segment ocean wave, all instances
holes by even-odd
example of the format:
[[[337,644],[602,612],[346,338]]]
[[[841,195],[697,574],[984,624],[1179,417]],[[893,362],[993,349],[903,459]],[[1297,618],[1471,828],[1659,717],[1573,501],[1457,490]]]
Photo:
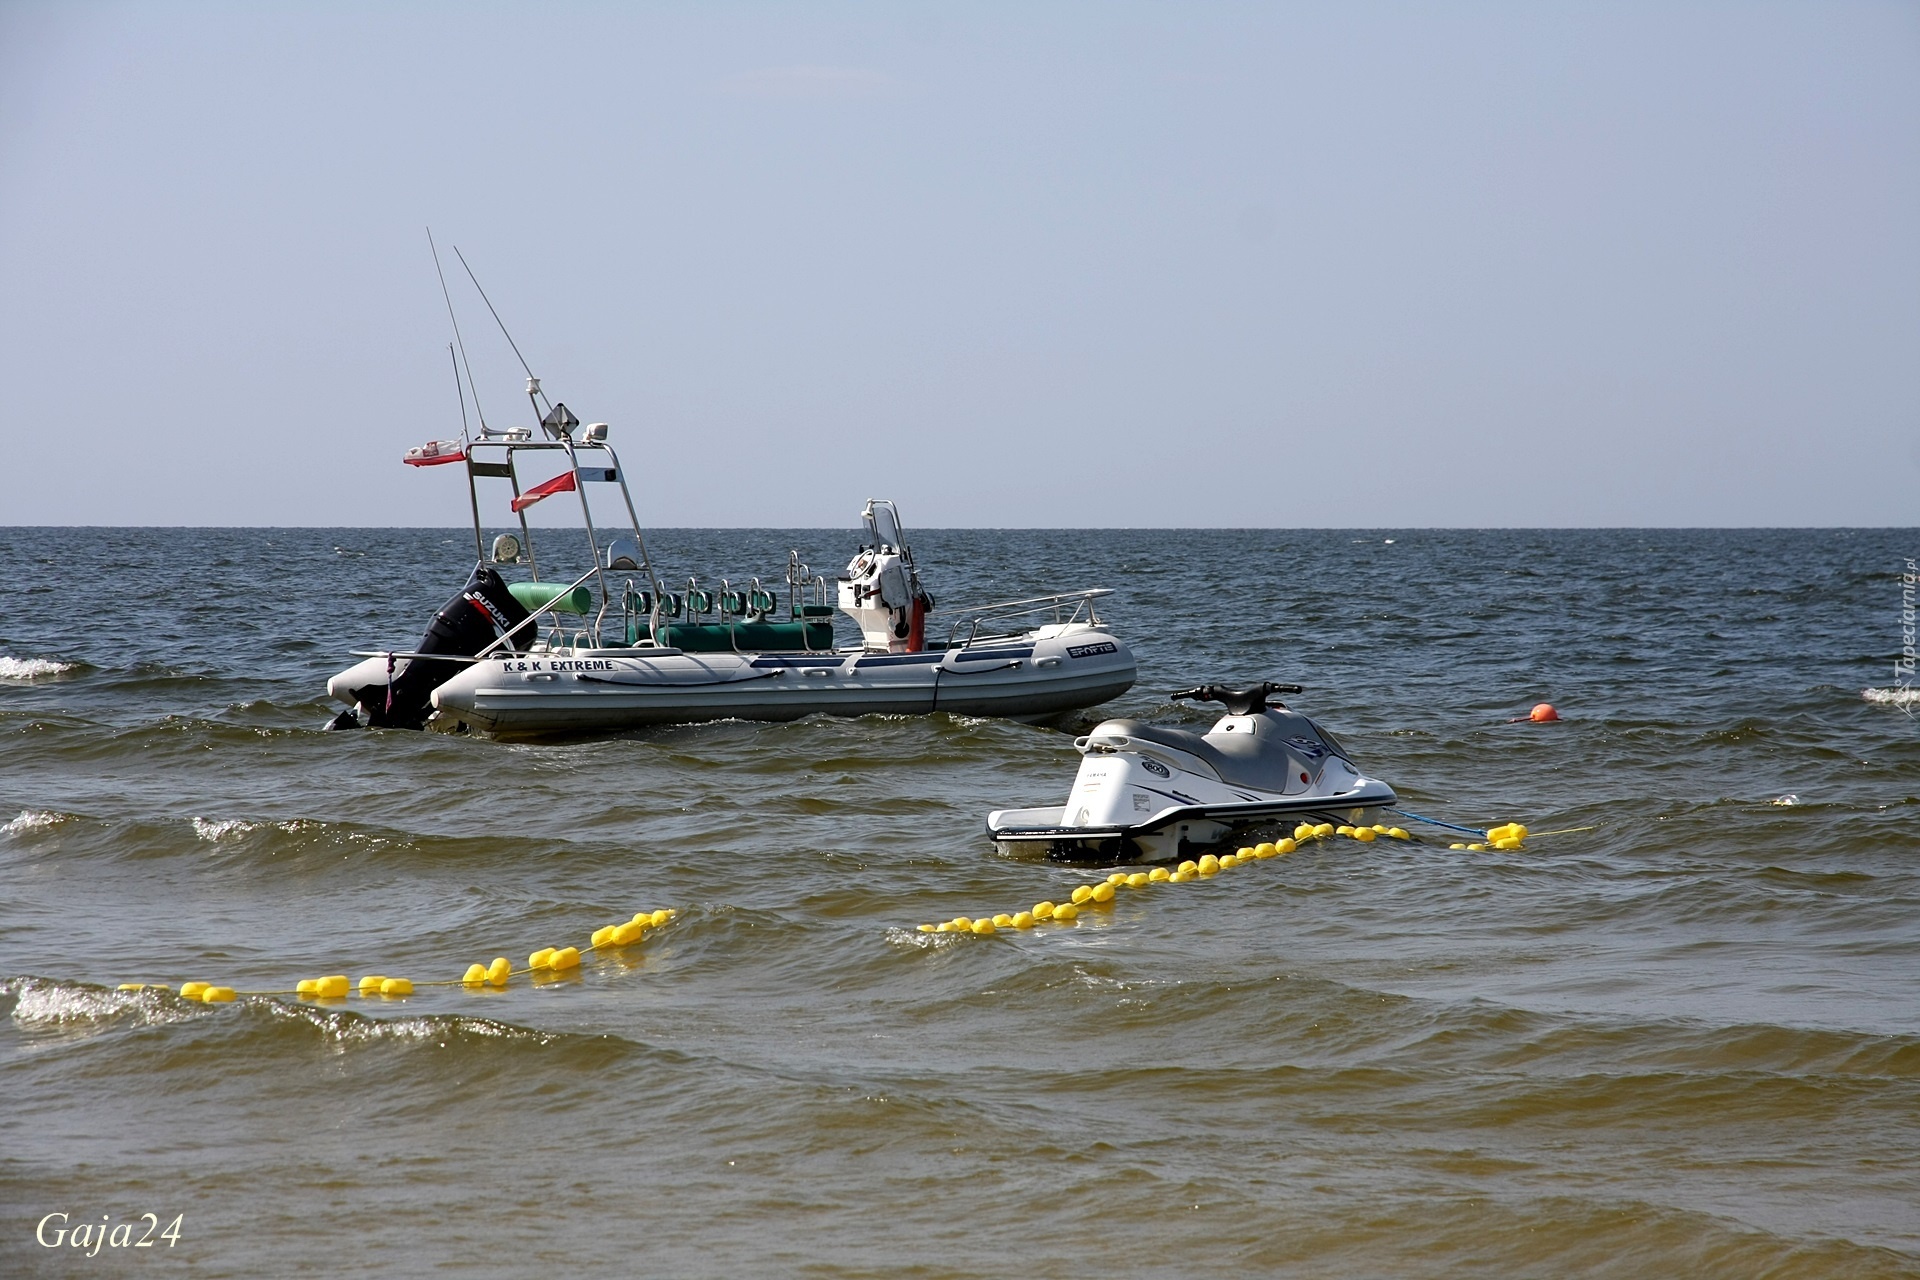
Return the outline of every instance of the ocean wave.
[[[16,1001],[10,1018],[24,1030],[86,1034],[97,1033],[118,1024],[163,1025],[188,1019],[207,1006],[197,1006],[161,990],[119,991],[88,984],[28,976],[0,980],[0,995],[12,995]]]
[[[231,837],[243,836],[261,828],[263,824],[255,823],[239,819],[212,820],[195,816],[191,821],[196,835],[203,840],[215,842]]]
[[[244,1038],[272,1040],[291,1032],[303,1040],[315,1038],[339,1050],[381,1044],[422,1044],[446,1046],[457,1042],[515,1044],[542,1047],[576,1041],[605,1049],[611,1041],[630,1049],[633,1043],[613,1037],[589,1037],[541,1031],[487,1018],[454,1014],[407,1014],[385,1017],[318,1007],[269,996],[243,996],[230,1004],[212,1005],[184,998],[163,985],[130,992],[78,981],[24,975],[0,980],[0,997],[13,997],[12,1021],[20,1030],[62,1039],[85,1038],[120,1027],[166,1026],[226,1015],[239,1019],[227,1028]]]
[[[573,1038],[562,1034],[539,1031],[509,1023],[466,1015],[433,1014],[375,1017],[348,1010],[325,1009],[268,998],[261,998],[248,1002],[251,1010],[276,1022],[317,1033],[322,1040],[340,1049],[379,1044],[429,1044],[445,1046],[457,1042],[505,1043],[545,1047]]]
[[[15,837],[49,829],[72,819],[72,815],[52,811],[36,810],[23,810],[14,818],[0,827],[0,835]]]
[[[1913,706],[1920,705],[1920,688],[1904,686],[1896,688],[1869,687],[1862,690],[1862,696],[1865,701],[1876,704],[1902,706]]]
[[[80,664],[41,658],[18,658],[0,655],[0,681],[26,681],[59,675],[76,670]]]

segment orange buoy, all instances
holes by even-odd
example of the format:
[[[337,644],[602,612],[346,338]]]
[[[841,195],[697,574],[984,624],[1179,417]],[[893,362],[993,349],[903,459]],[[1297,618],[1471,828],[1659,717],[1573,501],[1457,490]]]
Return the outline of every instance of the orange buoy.
[[[1558,721],[1559,717],[1556,709],[1552,704],[1543,702],[1534,706],[1530,714],[1529,720],[1537,723]]]

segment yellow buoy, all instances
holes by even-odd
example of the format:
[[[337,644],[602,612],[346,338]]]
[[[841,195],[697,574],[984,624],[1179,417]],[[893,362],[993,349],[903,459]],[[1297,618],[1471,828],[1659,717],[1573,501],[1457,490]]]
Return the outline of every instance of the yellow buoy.
[[[556,971],[560,971],[577,967],[580,962],[580,953],[577,948],[569,946],[558,950],[553,955],[550,962],[550,967]]]
[[[1104,903],[1111,902],[1115,895],[1115,886],[1111,883],[1104,883],[1093,888],[1090,896],[1092,901],[1096,903]]]
[[[961,916],[956,916],[951,922],[957,930],[970,930],[973,920],[969,917],[963,915]]]
[[[950,922],[942,922],[933,929],[937,933],[950,933],[955,931],[955,926]]]
[[[507,957],[496,957],[487,968],[487,980],[496,987],[501,987],[505,986],[511,974],[511,965]]]
[[[1107,883],[1117,885],[1125,881],[1129,873],[1122,871],[1116,871],[1109,874],[1106,878]]]
[[[1219,859],[1210,853],[1202,857],[1196,865],[1196,873],[1203,877],[1210,876],[1217,873],[1220,867]]]
[[[296,994],[300,997],[311,997],[317,995],[318,979],[300,979],[296,985]]]
[[[615,928],[611,936],[611,941],[615,946],[624,947],[640,939],[644,933],[645,927],[631,921]]]
[[[1354,830],[1351,826],[1343,824],[1335,827],[1335,834],[1343,836],[1351,836]]]
[[[1083,884],[1074,888],[1070,895],[1070,902],[1075,905],[1084,904],[1094,893],[1092,886]]]
[[[1058,920],[1070,921],[1075,919],[1079,913],[1077,907],[1071,903],[1065,903],[1055,908],[1053,919]]]
[[[1012,927],[1020,929],[1032,928],[1036,922],[1035,916],[1031,912],[1022,911],[1014,914],[1011,921]]]
[[[675,914],[669,909],[657,909],[651,913],[650,919],[653,927],[658,927],[666,924]]]
[[[1491,848],[1498,851],[1509,851],[1518,850],[1523,847],[1521,840],[1511,837],[1507,837],[1492,842]]]
[[[1051,918],[1056,910],[1055,904],[1050,901],[1042,901],[1035,904],[1030,913],[1036,921],[1043,921]]]
[[[1179,863],[1174,870],[1181,871],[1194,872],[1198,870],[1198,863],[1191,860],[1187,860]]]
[[[1470,843],[1467,847],[1467,851],[1478,852],[1484,852],[1486,849],[1486,845],[1479,843]]]
[[[924,923],[917,926],[918,932],[925,933],[931,933],[936,931],[936,925]]]
[[[1524,840],[1528,834],[1528,828],[1522,824],[1518,823],[1509,823],[1508,825],[1511,836],[1516,839]]]
[[[652,926],[651,912],[646,911],[641,911],[634,914],[630,919],[629,923],[638,924],[644,928]]]
[[[609,945],[615,931],[616,926],[603,926],[594,930],[590,937],[590,944],[594,949]]]
[[[1378,838],[1375,831],[1370,828],[1358,828],[1353,833],[1354,838],[1362,842],[1372,842]]]
[[[349,990],[349,981],[346,975],[336,974],[319,978],[316,993],[320,998],[337,999],[346,997]]]
[[[1335,828],[1333,824],[1323,822],[1315,826],[1312,831],[1312,834],[1317,837],[1324,837],[1329,836],[1335,833]]]
[[[1147,878],[1150,883],[1159,883],[1168,881],[1172,874],[1166,867],[1155,867],[1147,873]]]
[[[544,947],[530,954],[528,964],[530,970],[541,970],[550,968],[553,957],[556,953],[553,947]]]
[[[1449,849],[1457,851],[1462,850],[1466,850],[1468,846],[1466,844],[1456,842],[1449,845]]]
[[[386,980],[385,975],[364,975],[356,985],[360,995],[365,996],[378,991],[382,983]]]
[[[1315,828],[1312,824],[1302,823],[1294,829],[1293,838],[1297,841],[1308,839],[1315,834]]]
[[[183,997],[189,999],[199,999],[204,992],[211,984],[197,981],[184,983],[180,989],[179,994]]]
[[[1277,845],[1271,842],[1263,842],[1253,847],[1252,852],[1254,857],[1262,860],[1269,859],[1280,852]]]
[[[1187,883],[1198,877],[1196,872],[1182,868],[1170,874],[1167,880],[1171,883]]]
[[[1221,870],[1228,869],[1238,866],[1242,860],[1238,854],[1229,853],[1223,856],[1218,859],[1218,865]]]
[[[469,965],[463,976],[462,981],[465,985],[474,986],[480,986],[486,982],[488,973],[487,967],[478,963],[474,963]]]
[[[1150,883],[1149,874],[1144,872],[1136,872],[1128,875],[1123,882],[1127,887],[1136,889],[1144,887]]]
[[[1378,835],[1384,835],[1390,832],[1391,828],[1384,824],[1375,823],[1371,829]]]
[[[389,997],[407,996],[413,993],[413,985],[409,979],[396,977],[384,979],[380,987],[380,994]]]
[[[996,932],[996,927],[992,919],[982,918],[974,921],[970,929],[973,934],[981,936],[990,935]]]
[[[205,1003],[218,1003],[231,1002],[236,999],[236,993],[233,988],[222,986],[208,986],[200,997]]]
[[[1287,838],[1275,843],[1274,850],[1276,855],[1285,855],[1297,851],[1298,845],[1294,839]]]
[[[1408,840],[1411,838],[1409,833],[1404,829],[1397,826],[1388,828],[1386,834],[1391,838],[1401,840]]]
[[[1013,918],[1010,914],[1004,913],[997,913],[992,918],[991,923],[997,928],[1005,928],[1013,926]]]

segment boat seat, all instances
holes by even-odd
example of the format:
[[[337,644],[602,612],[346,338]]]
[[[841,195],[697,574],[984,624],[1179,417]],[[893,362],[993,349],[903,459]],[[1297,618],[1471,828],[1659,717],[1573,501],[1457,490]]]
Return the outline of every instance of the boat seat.
[[[1315,769],[1303,765],[1272,728],[1264,732],[1205,736],[1194,732],[1151,725],[1134,720],[1117,720],[1104,723],[1096,730],[1096,734],[1123,736],[1184,751],[1205,761],[1227,783],[1275,791],[1284,790],[1288,780]],[[1290,716],[1287,720],[1298,721],[1299,731],[1318,738],[1304,717]]]

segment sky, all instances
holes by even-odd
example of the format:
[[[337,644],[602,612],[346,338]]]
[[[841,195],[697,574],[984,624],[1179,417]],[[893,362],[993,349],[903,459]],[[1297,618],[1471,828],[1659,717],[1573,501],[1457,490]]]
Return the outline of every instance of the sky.
[[[610,429],[648,526],[849,527],[865,498],[892,497],[911,527],[1909,526],[1920,494],[1920,6],[1913,3],[1047,3],[806,4],[0,3],[0,525],[454,525],[468,518],[459,468],[404,468],[404,450],[461,429],[428,227],[441,248],[483,412],[493,425],[531,424],[520,365],[450,253],[458,245],[549,394]]]

